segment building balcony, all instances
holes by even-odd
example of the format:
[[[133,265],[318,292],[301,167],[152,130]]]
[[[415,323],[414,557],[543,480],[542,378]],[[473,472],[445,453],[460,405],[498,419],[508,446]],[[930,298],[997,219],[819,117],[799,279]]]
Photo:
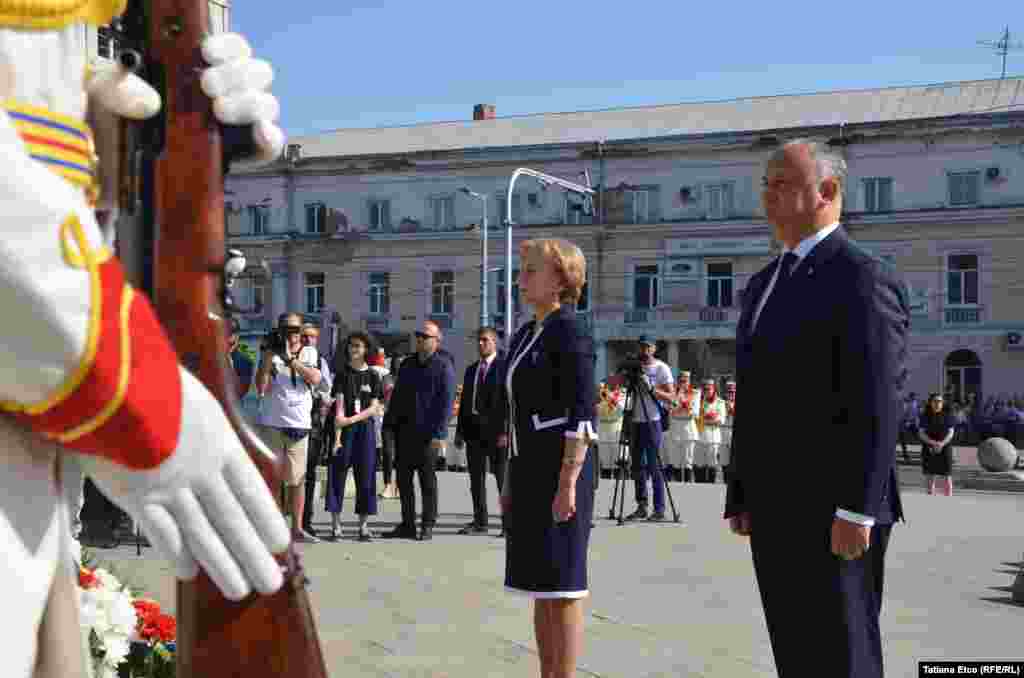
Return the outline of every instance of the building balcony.
[[[977,306],[971,307],[949,307],[944,310],[944,322],[948,325],[974,325],[982,322],[982,307]]]
[[[363,319],[367,331],[372,332],[387,332],[390,328],[391,318],[389,314],[364,314]]]

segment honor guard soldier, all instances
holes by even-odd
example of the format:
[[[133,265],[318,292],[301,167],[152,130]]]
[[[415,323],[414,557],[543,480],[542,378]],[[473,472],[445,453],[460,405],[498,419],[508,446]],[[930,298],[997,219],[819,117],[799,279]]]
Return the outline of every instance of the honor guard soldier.
[[[288,548],[288,530],[273,498],[213,395],[182,366],[148,299],[127,284],[124,271],[97,223],[96,164],[119,149],[96,149],[86,112],[138,118],[152,117],[162,105],[158,92],[118,64],[92,68],[87,63],[87,26],[104,26],[125,9],[125,0],[0,0],[0,215],[3,219],[0,296],[5,315],[4,348],[0,356],[0,458],[0,590],[7,620],[0,645],[5,677],[79,678],[88,674],[89,651],[81,633],[67,510],[60,488],[62,465],[73,456],[101,491],[131,515],[157,550],[172,562],[178,578],[193,579],[201,566],[227,598],[238,601],[254,590],[268,594],[281,588],[284,576],[272,555]],[[201,49],[209,68],[201,74],[202,86],[222,122],[254,125],[256,144],[269,160],[279,155],[285,137],[270,120],[277,116],[278,102],[263,89],[271,82],[270,65],[250,58],[249,45],[237,34],[208,37]]]
[[[722,438],[721,445],[719,449],[719,463],[722,469],[724,483],[728,484],[729,465],[731,458],[731,445],[733,425],[735,414],[736,382],[731,380],[726,382],[725,391],[726,414],[725,419],[721,427],[721,434]]]
[[[701,395],[693,386],[691,382],[691,372],[682,370],[679,375],[676,386],[676,404],[673,408],[671,414],[675,424],[672,426],[673,446],[679,451],[671,456],[678,459],[683,471],[683,482],[694,482],[694,463],[695,447],[700,438],[697,424],[697,420],[700,409]]]
[[[713,379],[704,379],[703,384],[703,389],[699,420],[700,430],[700,441],[696,464],[696,476],[697,482],[714,483],[716,479],[719,450],[722,442],[721,427],[726,418],[726,402],[717,396],[717,388]]]

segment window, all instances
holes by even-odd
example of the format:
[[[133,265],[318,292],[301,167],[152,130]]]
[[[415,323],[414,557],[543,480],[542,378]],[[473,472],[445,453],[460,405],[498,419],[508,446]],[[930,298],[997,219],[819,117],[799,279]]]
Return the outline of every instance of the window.
[[[428,198],[427,217],[432,227],[436,229],[453,229],[455,226],[455,200],[453,195]]]
[[[305,273],[305,280],[306,313],[318,313],[322,311],[325,305],[325,277],[323,273]]]
[[[321,202],[316,202],[312,203],[307,203],[305,207],[306,213],[306,234],[322,234],[326,232],[326,205]]]
[[[708,218],[715,219],[721,219],[730,217],[733,212],[733,187],[731,183],[719,184],[704,186],[704,193],[706,200],[706,213]]]
[[[369,289],[370,305],[370,313],[377,315],[385,315],[389,313],[390,305],[390,274],[386,272],[376,272],[370,274],[369,279],[370,285]]]
[[[633,223],[641,224],[659,221],[658,210],[658,202],[659,192],[654,188],[644,188],[627,192],[627,205],[626,216]]]
[[[979,185],[980,173],[977,171],[969,171],[967,172],[957,172],[948,174],[949,187],[949,202],[951,206],[966,205],[974,205],[978,203],[979,199]]]
[[[887,212],[892,210],[892,187],[893,183],[892,178],[885,178],[877,177],[863,179],[862,182],[864,189],[864,211],[869,212]]]
[[[453,313],[454,303],[454,272],[450,270],[432,272],[432,314],[437,315],[449,315]]]
[[[497,196],[495,201],[498,211],[498,224],[504,224],[507,216],[507,193],[502,193]],[[512,200],[512,221],[516,224],[522,224],[521,196],[517,193],[513,193]]]
[[[635,309],[652,309],[658,307],[660,292],[660,278],[658,265],[637,265],[634,271],[634,293],[633,304]]]
[[[248,206],[250,218],[251,230],[252,235],[264,235],[268,232],[269,218],[269,207],[261,205]]]
[[[386,230],[391,228],[390,206],[390,200],[373,199],[368,201],[369,219],[368,225],[370,230],[375,231],[379,231]]]
[[[506,310],[506,297],[505,268],[497,270],[497,283],[495,287],[496,301],[495,306],[498,314],[504,314]],[[521,308],[518,279],[519,275],[519,269],[513,269],[512,274],[512,289],[511,294],[513,306],[513,312],[517,314],[521,312]]]
[[[563,217],[563,223],[569,225],[589,224],[593,222],[593,217],[584,212],[585,203],[583,197],[575,195],[571,195],[567,193],[564,198]]]
[[[576,311],[579,313],[584,313],[589,312],[590,308],[589,289],[589,281],[585,281],[581,291],[580,297],[576,305]]]
[[[261,281],[256,281],[253,283],[252,310],[255,313],[263,313],[265,308],[265,301],[266,289],[265,282]]]
[[[977,305],[979,301],[979,264],[977,255],[969,254],[959,254],[957,255],[949,255],[947,259],[947,305]]]
[[[731,308],[733,304],[733,294],[734,282],[733,267],[731,262],[707,263],[707,291],[706,306],[716,308]]]

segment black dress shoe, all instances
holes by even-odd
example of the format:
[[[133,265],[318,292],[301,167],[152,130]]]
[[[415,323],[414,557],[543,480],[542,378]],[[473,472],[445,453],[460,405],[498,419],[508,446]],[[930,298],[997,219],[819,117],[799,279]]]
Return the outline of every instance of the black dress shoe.
[[[650,515],[647,519],[650,522],[661,522],[665,520],[665,515],[664,511],[656,511]]]
[[[420,532],[419,537],[419,541],[428,541],[432,539],[432,527],[423,527]]]
[[[643,520],[648,518],[648,513],[646,507],[639,507],[632,513],[628,515],[625,519],[627,521]]]
[[[474,522],[469,523],[459,530],[459,535],[483,534],[487,534],[487,527],[479,525]]]
[[[382,537],[386,539],[411,539],[415,540],[417,537],[415,528],[412,528],[407,526],[399,525],[393,529],[382,534]]]

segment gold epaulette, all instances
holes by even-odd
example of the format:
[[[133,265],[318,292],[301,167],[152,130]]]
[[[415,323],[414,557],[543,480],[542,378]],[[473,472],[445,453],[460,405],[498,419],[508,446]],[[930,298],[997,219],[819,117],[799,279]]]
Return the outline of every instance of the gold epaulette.
[[[108,25],[112,19],[125,11],[128,0],[0,0],[0,26],[28,29],[51,30],[63,28],[73,23],[85,23],[97,26]]]

